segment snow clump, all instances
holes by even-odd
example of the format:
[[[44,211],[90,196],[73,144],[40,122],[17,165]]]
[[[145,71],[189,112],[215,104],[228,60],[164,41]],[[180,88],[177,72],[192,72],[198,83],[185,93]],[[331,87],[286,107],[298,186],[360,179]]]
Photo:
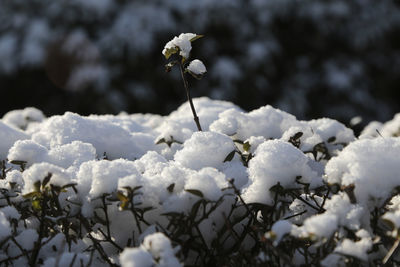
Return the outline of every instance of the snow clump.
[[[190,52],[192,48],[191,43],[191,41],[197,37],[198,35],[191,33],[183,33],[178,36],[179,37],[176,36],[170,41],[166,44],[162,52],[163,55],[168,59],[171,50],[173,51],[176,49],[178,49],[181,56],[186,59],[189,57]]]
[[[191,61],[187,68],[188,71],[196,75],[202,75],[206,72],[206,68],[202,61],[196,59],[192,61]]]
[[[399,186],[400,182],[398,174],[400,163],[400,138],[390,137],[388,138],[381,138],[358,140],[351,143],[340,152],[338,156],[333,158],[327,163],[325,171],[327,175],[323,178],[330,184],[338,184],[345,187],[354,186],[354,196],[358,203],[371,208],[381,206],[391,195],[393,188]]]

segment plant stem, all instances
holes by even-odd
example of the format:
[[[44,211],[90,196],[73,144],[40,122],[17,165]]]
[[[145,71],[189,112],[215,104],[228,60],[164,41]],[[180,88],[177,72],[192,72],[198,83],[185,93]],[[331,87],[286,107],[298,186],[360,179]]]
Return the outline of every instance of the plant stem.
[[[198,129],[198,131],[202,131],[202,129],[199,121],[199,117],[198,117],[193,104],[189,89],[187,81],[185,77],[182,63],[179,63],[180,70],[182,79],[183,81],[187,96],[188,102],[189,100],[190,105],[194,118],[194,120]]]

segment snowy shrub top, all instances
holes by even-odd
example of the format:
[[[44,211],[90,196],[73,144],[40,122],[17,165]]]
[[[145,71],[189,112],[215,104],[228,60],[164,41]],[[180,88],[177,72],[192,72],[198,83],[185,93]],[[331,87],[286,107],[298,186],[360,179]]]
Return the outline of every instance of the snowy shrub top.
[[[285,188],[295,188],[301,184],[296,185],[296,181],[312,184],[314,187],[321,184],[321,179],[318,179],[317,172],[313,171],[309,164],[310,159],[298,149],[289,143],[278,140],[273,140],[265,142],[258,146],[254,158],[250,160],[248,169],[250,181],[248,187],[245,188],[243,197],[246,202],[253,203],[261,203],[272,206],[274,204],[273,193],[269,189],[278,183]]]
[[[354,186],[354,196],[359,203],[366,205],[371,202],[369,207],[381,206],[391,195],[393,189],[400,185],[398,170],[400,170],[400,142],[399,138],[376,138],[372,139],[358,140],[353,142],[340,152],[338,156],[331,159],[326,166],[326,176],[325,178],[328,183],[337,183],[344,187]]]
[[[12,126],[12,124],[7,124],[2,121],[0,121],[0,141],[1,139],[0,146],[0,155],[1,159],[5,159],[7,156],[8,151],[14,143],[18,140],[27,139],[28,135],[25,133]]]
[[[325,266],[337,266],[346,262],[368,264],[378,261],[393,262],[396,258],[391,249],[391,242],[395,243],[400,225],[399,170],[400,141],[396,134],[399,116],[379,127],[381,134],[373,135],[370,124],[364,131],[362,138],[356,139],[352,130],[335,120],[324,118],[301,122],[290,114],[269,106],[246,112],[229,102],[211,100],[204,97],[194,100],[205,131],[197,132],[187,102],[167,116],[147,114],[131,114],[82,116],[72,113],[45,118],[41,112],[32,108],[9,112],[0,122],[0,262],[21,265],[37,264],[45,266],[78,266],[89,263],[93,265],[158,266],[208,265],[216,259],[223,264],[232,264],[232,258],[246,265],[260,266],[278,261],[301,265],[308,261]]]

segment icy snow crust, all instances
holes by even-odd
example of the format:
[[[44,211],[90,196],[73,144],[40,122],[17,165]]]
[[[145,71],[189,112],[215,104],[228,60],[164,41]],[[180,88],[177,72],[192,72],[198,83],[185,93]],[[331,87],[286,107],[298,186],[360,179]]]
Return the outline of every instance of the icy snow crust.
[[[233,206],[244,201],[246,208],[242,205],[233,214],[239,219],[251,204],[282,209],[281,216],[266,229],[265,238],[270,239],[275,247],[288,238],[308,239],[316,243],[309,249],[314,249],[336,235],[336,242],[331,254],[320,263],[327,266],[343,263],[347,254],[365,263],[382,254],[371,253],[373,234],[370,222],[370,211],[385,206],[393,196],[394,189],[400,186],[400,141],[397,135],[400,128],[399,114],[389,123],[379,124],[382,135],[376,137],[368,126],[360,139],[356,139],[351,129],[336,121],[326,118],[308,121],[298,121],[294,116],[269,106],[246,112],[229,102],[211,100],[207,98],[198,98],[193,100],[205,132],[197,132],[187,102],[166,117],[149,114],[92,115],[87,117],[68,112],[63,115],[46,118],[40,110],[30,108],[8,112],[0,122],[0,157],[6,174],[0,182],[2,195],[11,194],[13,203],[21,203],[27,198],[33,201],[49,184],[54,191],[60,189],[58,206],[69,209],[70,218],[82,217],[95,221],[99,216],[110,221],[108,228],[100,221],[71,246],[66,245],[65,236],[60,232],[52,237],[41,237],[43,245],[38,254],[43,260],[43,266],[68,266],[74,258],[76,265],[81,262],[107,266],[111,262],[125,266],[181,266],[195,263],[197,255],[192,251],[183,259],[178,256],[179,246],[168,238],[170,220],[178,214],[191,215],[194,206],[203,203],[219,203],[215,209],[204,208],[210,212],[196,227],[206,246],[211,247],[225,225],[227,215]],[[21,214],[3,198],[0,213],[0,242],[9,242],[9,251],[0,251],[0,260],[20,254],[20,247],[31,251],[38,237],[39,221],[34,216],[19,222]],[[394,197],[382,219],[390,223],[396,229],[400,227],[400,199]],[[110,262],[106,262],[96,251],[93,257],[86,249],[94,244],[93,238],[104,239],[104,234],[109,232],[114,243],[104,242],[103,249]],[[133,205],[139,209],[149,208],[140,222],[129,209]],[[316,193],[326,185],[342,188],[338,192]],[[240,235],[249,219],[242,218],[242,223],[233,228]],[[304,259],[297,251],[292,263],[298,265],[304,263]],[[243,249],[251,248],[252,242],[244,238]],[[7,239],[14,232],[19,246]],[[28,264],[28,258],[20,257],[15,263]],[[353,230],[357,239],[348,239],[346,233]],[[101,213],[107,201],[107,218]],[[257,219],[265,222],[265,210]],[[234,239],[228,239],[225,247],[229,248]],[[286,208],[282,208],[284,202],[288,202]]]

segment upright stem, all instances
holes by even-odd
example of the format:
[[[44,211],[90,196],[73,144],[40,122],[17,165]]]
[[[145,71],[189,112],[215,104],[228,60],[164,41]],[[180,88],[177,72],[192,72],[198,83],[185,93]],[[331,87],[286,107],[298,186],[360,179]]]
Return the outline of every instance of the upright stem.
[[[187,96],[187,98],[189,102],[194,118],[194,120],[199,131],[203,131],[202,130],[199,120],[199,117],[198,117],[193,104],[189,89],[187,81],[185,77],[183,68],[182,63],[179,63],[180,70],[182,79],[183,81]]]

